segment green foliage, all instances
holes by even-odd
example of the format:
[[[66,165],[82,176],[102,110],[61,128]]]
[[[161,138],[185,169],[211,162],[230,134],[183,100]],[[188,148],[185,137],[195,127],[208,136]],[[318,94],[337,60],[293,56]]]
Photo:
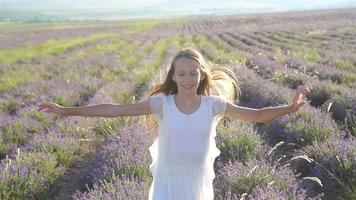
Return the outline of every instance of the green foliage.
[[[59,105],[64,106],[71,106],[71,104],[70,100],[65,98],[66,97],[58,96],[54,96],[52,102],[53,102]]]
[[[88,100],[98,89],[98,85],[94,84],[89,84],[91,85],[86,85],[84,90],[79,92],[80,96],[80,101],[83,102]]]
[[[32,153],[27,153],[21,154],[19,158],[17,159],[17,163],[20,165],[26,165],[33,169],[35,169],[45,177],[48,177],[47,181],[48,180],[55,180],[58,176],[58,172],[56,169],[58,165],[57,161],[56,161],[55,157],[50,156],[51,159],[43,159],[48,157],[48,153],[45,157],[42,153],[38,153],[30,152]]]
[[[120,78],[120,75],[122,75],[122,71],[119,69],[112,69],[108,68],[105,64],[98,63],[97,66],[91,67],[84,69],[84,74],[88,76],[95,77],[102,79],[109,83],[111,83],[115,81],[119,78]],[[93,85],[92,87],[98,87],[94,85]],[[71,78],[69,79],[73,80],[73,78]]]
[[[352,75],[343,75],[335,74],[331,76],[330,79],[334,82],[338,84],[351,84],[356,82],[356,77]]]
[[[143,72],[141,72],[138,76],[136,80],[135,78],[136,82],[135,84],[139,86],[139,87],[143,87],[145,85],[150,81],[152,76],[154,75],[155,69],[154,67],[147,66],[147,69]]]
[[[314,141],[321,142],[325,141],[330,138],[333,132],[333,130],[328,127],[324,127],[320,125],[320,123],[316,122],[319,120],[314,118],[312,113],[308,112],[301,111],[291,116],[288,119],[286,130],[289,134],[293,134],[291,136],[296,138],[296,143],[301,146],[311,145]]]
[[[355,174],[355,165],[356,161],[354,156],[356,152],[356,149],[354,143],[350,141],[342,142],[344,141],[329,141],[323,144],[315,143],[314,145],[308,146],[304,150],[308,155],[304,156],[307,161],[318,167],[320,172],[318,174],[323,182],[334,187],[330,188],[326,192],[340,195],[340,199],[353,199],[356,193]]]
[[[63,167],[59,166],[55,158],[49,155],[41,153],[24,153],[17,157],[16,163],[11,165],[15,166],[15,169],[11,171],[6,171],[1,173],[7,173],[9,174],[4,174],[6,178],[0,181],[0,195],[1,199],[6,200],[14,200],[31,199],[35,199],[48,189],[50,183],[59,177],[64,171]],[[7,164],[12,164],[7,161]]]
[[[8,144],[7,144],[0,142],[0,159],[6,158],[5,157],[9,152],[10,148],[9,148]]]
[[[128,177],[132,177],[132,176],[136,178],[141,181],[145,182],[150,180],[151,178],[151,174],[149,170],[146,167],[140,166],[133,167],[129,166],[130,167],[125,167],[120,169],[117,173],[118,176],[126,175],[124,176]]]
[[[45,113],[39,112],[31,112],[30,115],[31,118],[35,119],[40,122],[42,122],[46,124],[47,124],[48,120],[44,114]]]
[[[258,187],[256,186],[266,185],[269,183],[273,182],[273,183],[276,188],[285,190],[288,186],[286,182],[281,179],[280,177],[276,176],[272,172],[261,170],[258,169],[249,174],[237,177],[232,177],[227,180],[227,184],[231,186],[232,191],[237,194],[241,194],[245,193],[250,194],[254,188]]]
[[[94,131],[99,134],[102,135],[106,136],[111,135],[117,135],[120,127],[122,127],[125,125],[129,124],[130,119],[126,117],[117,117],[115,118],[109,118],[101,119],[97,125],[95,126]]]
[[[308,94],[306,95],[309,100],[311,100],[311,105],[314,106],[318,107],[322,105],[326,102],[326,100],[330,99],[331,95],[335,93],[336,94],[340,94],[341,92],[339,88],[331,84],[325,85],[327,84],[322,84],[324,85],[313,85]]]
[[[87,135],[86,129],[81,128],[76,125],[72,124],[68,121],[60,121],[62,122],[57,122],[57,126],[60,132],[67,135],[74,136],[76,138],[78,138],[83,135]]]
[[[11,63],[19,61],[23,62],[27,60],[35,57],[44,56],[57,55],[63,53],[67,51],[75,46],[85,44],[85,43],[102,39],[109,39],[117,35],[110,33],[102,33],[84,37],[80,37],[73,39],[49,40],[43,44],[39,45],[28,45],[23,47],[19,47],[10,49],[0,49],[0,63]]]
[[[221,55],[221,58],[227,57],[233,60],[235,60],[239,62],[240,63],[245,63],[247,58],[246,55],[244,55],[237,53],[233,51],[228,52],[228,51],[215,40],[209,37],[205,36],[205,40],[210,43],[216,48],[219,53],[218,54],[219,58]]]
[[[16,113],[17,109],[21,107],[22,106],[21,102],[20,102],[16,100],[11,100],[13,101],[7,102],[0,104],[0,109],[1,109],[12,115]]]
[[[354,135],[352,136],[356,137],[356,115],[352,109],[347,109],[346,112],[346,124],[349,131],[351,135]]]
[[[126,33],[128,34],[132,34],[138,32],[146,31],[152,28],[157,25],[161,24],[161,21],[159,20],[142,20],[138,21],[135,21],[127,25],[127,29]]]
[[[179,37],[173,41],[176,41],[176,46],[180,49],[186,47],[186,40],[182,37]]]
[[[135,85],[136,85],[140,88],[147,84],[151,79],[155,72],[161,65],[167,53],[167,48],[171,41],[171,38],[167,38],[169,39],[159,40],[161,41],[157,42],[152,51],[157,55],[157,58],[150,64],[145,66],[144,68],[145,70],[144,71],[140,71],[134,81],[135,81]]]
[[[290,129],[290,133],[291,132],[301,139],[299,142],[303,146],[307,145],[311,145],[315,140],[320,141],[324,141],[329,138],[330,138],[331,134],[331,130],[319,126],[307,124],[298,124]]]
[[[255,134],[253,134],[252,124],[245,122],[227,122],[223,127],[220,123],[217,129],[217,147],[222,152],[220,156],[223,162],[227,161],[229,159],[244,163],[256,157],[256,150],[261,146],[262,142],[260,138]]]
[[[229,52],[226,56],[232,59],[232,60],[236,60],[240,63],[245,63],[247,59],[246,55],[239,54],[234,52]]]
[[[25,197],[24,191],[25,191],[32,185],[33,188],[33,181],[34,183],[33,177],[29,176],[21,177],[17,174],[13,174],[11,178],[11,179],[6,180],[4,181],[0,181],[0,195],[1,199],[6,200],[21,200]]]
[[[71,70],[64,73],[66,74],[63,74],[63,79],[65,79],[68,83],[71,82],[76,81],[74,80],[78,80],[83,76],[79,73],[77,72],[79,71]]]
[[[95,46],[93,53],[99,53],[114,52],[120,50],[128,44],[128,41],[126,40],[121,39],[112,43],[103,45],[101,44]]]
[[[217,49],[213,51],[208,51],[210,52],[204,55],[210,60],[215,63],[226,63],[227,61],[223,59],[223,58],[227,57],[224,55],[226,54],[225,50],[221,49]],[[212,49],[212,44],[208,42],[208,40],[206,36],[200,35],[194,35],[193,37],[193,41],[197,47],[203,51],[203,53],[208,49]]]
[[[319,61],[321,58],[320,54],[319,54],[317,49],[313,48],[310,48],[300,47],[296,49],[295,55],[298,57],[308,61],[315,62]]]
[[[25,128],[20,121],[14,121],[10,123],[5,125],[1,125],[0,128],[3,134],[3,141],[6,143],[12,143],[23,144],[26,142],[26,138],[24,134],[25,130]]]
[[[6,71],[4,74],[0,75],[0,93],[5,92],[11,89],[27,84],[35,80],[39,79],[38,75],[34,74],[30,71],[26,70],[8,70],[10,71]],[[1,54],[0,56],[1,58]]]
[[[74,156],[80,154],[78,153],[82,152],[81,148],[82,148],[78,140],[73,140],[72,138],[72,140],[64,145],[62,143],[60,140],[52,140],[48,143],[42,143],[40,142],[36,143],[35,148],[39,151],[41,151],[47,154],[51,154],[51,155],[55,156],[59,163],[65,166],[67,166],[71,165],[74,159]],[[69,138],[63,138],[63,140],[69,140]]]
[[[356,63],[350,60],[340,60],[335,63],[336,68],[343,70],[346,70],[356,72]]]
[[[136,43],[130,44],[130,48],[125,49],[125,51],[121,52],[119,55],[119,59],[125,62],[126,62],[127,68],[129,70],[131,70],[138,66],[138,61],[140,56],[135,53],[135,51],[134,47],[136,47],[138,45],[137,42]],[[149,47],[154,45],[153,44],[149,46]]]
[[[116,100],[116,102],[120,104],[124,104],[133,103],[134,101],[135,96],[134,96],[133,92],[131,92],[127,90],[123,89],[125,90],[121,91],[118,95],[117,93]]]
[[[246,133],[244,134],[240,134],[238,138],[234,139],[225,138],[227,139],[220,145],[218,147],[222,153],[223,156],[228,158],[230,159],[237,160],[240,162],[245,162],[255,157],[254,153],[253,151],[255,147],[259,144],[255,137],[254,137],[248,134],[250,133]]]
[[[105,39],[106,44],[98,44],[93,47],[91,47],[91,46],[84,49],[79,49],[69,54],[68,57],[69,60],[76,60],[81,59],[98,54],[103,54],[109,52],[115,52],[121,50],[126,44],[127,46],[128,41],[125,40],[120,38],[110,38],[112,37]]]
[[[291,74],[276,70],[276,71],[273,72],[271,80],[277,83],[280,83],[292,88],[292,89],[296,89],[298,86],[303,84],[303,80]]]

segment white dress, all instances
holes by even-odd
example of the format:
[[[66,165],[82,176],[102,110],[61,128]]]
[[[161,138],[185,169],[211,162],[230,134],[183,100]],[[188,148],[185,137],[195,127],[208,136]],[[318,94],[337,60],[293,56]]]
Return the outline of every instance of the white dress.
[[[174,95],[166,95],[160,93],[150,97],[150,109],[159,121],[159,134],[152,145],[149,148],[152,160],[150,168],[153,178],[149,193],[149,200],[213,200],[214,196],[213,185],[213,180],[215,176],[213,165],[215,158],[221,153],[216,146],[215,140],[216,132],[216,126],[225,111],[226,103],[223,98],[216,96],[202,96],[200,106],[194,113],[187,115],[177,109],[174,99]]]

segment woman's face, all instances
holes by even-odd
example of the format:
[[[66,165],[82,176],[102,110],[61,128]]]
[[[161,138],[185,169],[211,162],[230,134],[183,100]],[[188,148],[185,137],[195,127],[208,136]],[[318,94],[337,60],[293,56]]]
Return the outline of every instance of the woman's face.
[[[176,83],[178,88],[178,92],[181,93],[194,93],[196,94],[199,86],[200,80],[202,80],[206,77],[200,72],[200,68],[199,63],[192,59],[188,58],[179,58],[177,61],[176,59],[174,71],[172,78]]]

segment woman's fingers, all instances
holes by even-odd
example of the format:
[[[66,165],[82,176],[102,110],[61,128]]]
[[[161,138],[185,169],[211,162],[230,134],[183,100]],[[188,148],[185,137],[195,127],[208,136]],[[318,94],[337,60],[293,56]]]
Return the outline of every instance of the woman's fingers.
[[[39,109],[37,110],[41,110],[49,107],[49,106],[45,104],[42,104],[38,106]]]
[[[297,88],[297,93],[307,94],[309,91],[310,93],[310,91],[309,87],[305,85],[302,85]]]
[[[298,105],[298,108],[306,104],[308,102],[305,99],[305,95],[310,92],[310,91],[309,87],[305,85],[302,85],[298,87],[295,95],[293,99],[293,103],[296,105]]]
[[[52,108],[44,107],[42,107],[37,110],[38,111],[42,111],[42,110],[46,112],[47,111]]]
[[[48,103],[43,103],[45,104],[40,104],[38,107],[37,111],[42,111],[43,109],[44,112],[48,112],[53,110],[54,109],[53,105],[52,105]]]
[[[298,100],[302,100],[303,96],[305,96],[308,92],[309,94],[310,90],[307,86],[303,85],[301,87],[300,85],[297,89],[296,94]]]

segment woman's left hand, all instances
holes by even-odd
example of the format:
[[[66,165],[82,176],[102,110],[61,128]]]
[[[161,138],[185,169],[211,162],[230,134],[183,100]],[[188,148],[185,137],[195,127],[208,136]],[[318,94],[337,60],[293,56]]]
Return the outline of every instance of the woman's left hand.
[[[293,112],[294,112],[298,111],[300,107],[301,107],[308,102],[306,101],[305,96],[305,95],[310,92],[309,88],[305,85],[302,85],[298,87],[295,95],[292,100],[292,104]]]

